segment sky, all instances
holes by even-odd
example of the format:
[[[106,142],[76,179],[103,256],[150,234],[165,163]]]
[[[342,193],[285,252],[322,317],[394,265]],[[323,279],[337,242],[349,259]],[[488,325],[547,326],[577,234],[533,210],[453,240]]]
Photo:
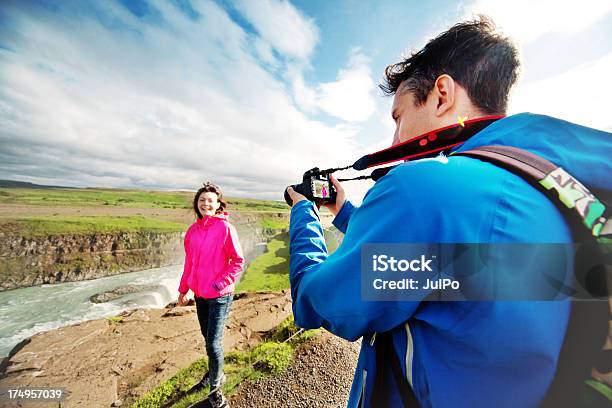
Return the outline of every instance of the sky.
[[[395,128],[390,115],[391,98],[383,96],[378,88],[384,68],[456,23],[482,13],[492,17],[501,32],[515,40],[522,57],[521,77],[510,98],[509,114],[527,111],[546,114],[612,132],[609,98],[612,93],[612,1],[598,0],[433,1],[218,0],[110,0],[106,1],[3,1],[0,7],[0,178],[52,185],[177,190],[195,190],[208,179],[219,185],[227,196],[280,199],[286,185],[299,182],[305,169],[347,166],[362,155],[390,146]],[[345,186],[357,202],[371,184],[352,181]]]

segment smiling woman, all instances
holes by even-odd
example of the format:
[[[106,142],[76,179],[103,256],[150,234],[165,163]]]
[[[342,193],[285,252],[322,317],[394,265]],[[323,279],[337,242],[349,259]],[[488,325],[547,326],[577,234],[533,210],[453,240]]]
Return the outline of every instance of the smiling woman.
[[[235,283],[243,269],[244,259],[235,229],[228,221],[228,213],[224,211],[227,206],[220,188],[208,181],[196,192],[193,202],[193,208],[197,218],[196,222],[190,226],[185,237],[185,264],[179,287],[178,305],[183,306],[187,303],[185,297],[190,289],[194,292],[198,319],[201,331],[204,338],[210,371],[190,390],[195,392],[210,386],[212,391],[209,400],[212,407],[225,407],[227,403],[219,388],[225,380],[223,373],[224,360],[223,353],[223,332],[232,302]]]

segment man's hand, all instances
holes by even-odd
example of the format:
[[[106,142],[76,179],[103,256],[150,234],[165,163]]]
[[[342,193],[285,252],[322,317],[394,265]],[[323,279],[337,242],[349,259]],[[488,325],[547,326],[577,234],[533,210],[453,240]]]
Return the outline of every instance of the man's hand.
[[[335,203],[324,204],[324,208],[325,207],[336,216],[344,204],[346,200],[346,195],[344,190],[340,183],[336,180],[334,176],[330,175],[330,179],[337,192],[336,199]]]
[[[288,193],[293,203],[293,205],[297,204],[299,202],[307,199],[305,196],[295,191],[292,187],[288,187],[287,190]]]
[[[178,306],[185,306],[188,302],[185,298],[186,294],[180,293],[178,299],[177,304],[178,302]]]

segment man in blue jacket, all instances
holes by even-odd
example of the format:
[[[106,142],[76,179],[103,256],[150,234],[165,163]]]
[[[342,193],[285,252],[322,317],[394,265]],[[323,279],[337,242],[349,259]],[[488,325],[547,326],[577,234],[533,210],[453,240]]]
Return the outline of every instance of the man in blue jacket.
[[[473,158],[452,156],[408,162],[396,167],[371,188],[358,209],[346,200],[341,184],[333,180],[339,196],[330,209],[335,215],[334,225],[345,234],[342,244],[332,255],[328,256],[316,205],[290,188],[293,204],[290,229],[290,276],[295,322],[305,328],[322,327],[347,340],[363,339],[348,407],[374,406],[377,370],[375,333],[391,331],[394,356],[421,407],[538,407],[552,382],[569,317],[568,301],[476,302],[366,301],[361,298],[361,247],[368,243],[569,243],[572,239],[568,225],[554,203],[520,177],[493,165]],[[491,22],[483,19],[456,25],[429,42],[421,51],[387,68],[384,91],[394,96],[392,115],[396,125],[394,145],[433,130],[456,124],[459,120],[506,114],[508,92],[516,80],[519,64],[516,50],[509,40],[494,33]],[[471,137],[458,151],[463,151],[486,145],[507,145],[529,150],[562,167],[592,189],[611,191],[612,135],[541,115],[519,114],[498,120]],[[387,374],[383,392],[388,407],[402,407],[399,383]]]

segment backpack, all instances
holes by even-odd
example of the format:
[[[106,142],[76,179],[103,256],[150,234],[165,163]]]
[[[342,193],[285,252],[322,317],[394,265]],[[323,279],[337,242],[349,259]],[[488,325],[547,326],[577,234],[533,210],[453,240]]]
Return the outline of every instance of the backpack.
[[[495,145],[479,147],[468,151],[452,153],[452,155],[476,158],[505,169],[522,178],[549,197],[562,212],[571,229],[574,241],[580,244],[575,257],[574,280],[591,295],[591,299],[572,299],[568,326],[559,357],[557,369],[552,382],[540,406],[544,408],[561,407],[588,407],[609,406],[612,402],[612,392],[608,386],[590,379],[593,366],[605,373],[610,372],[610,351],[602,350],[610,329],[610,287],[612,283],[612,224],[607,206],[581,183],[564,170],[545,159],[528,151],[512,147]],[[374,406],[380,406],[387,396],[378,391],[382,390],[384,366],[388,364],[399,391],[404,407],[418,407],[418,403],[409,383],[403,375],[399,362],[393,352],[393,343],[391,332],[377,333],[376,362],[378,367],[375,388],[372,398]]]

